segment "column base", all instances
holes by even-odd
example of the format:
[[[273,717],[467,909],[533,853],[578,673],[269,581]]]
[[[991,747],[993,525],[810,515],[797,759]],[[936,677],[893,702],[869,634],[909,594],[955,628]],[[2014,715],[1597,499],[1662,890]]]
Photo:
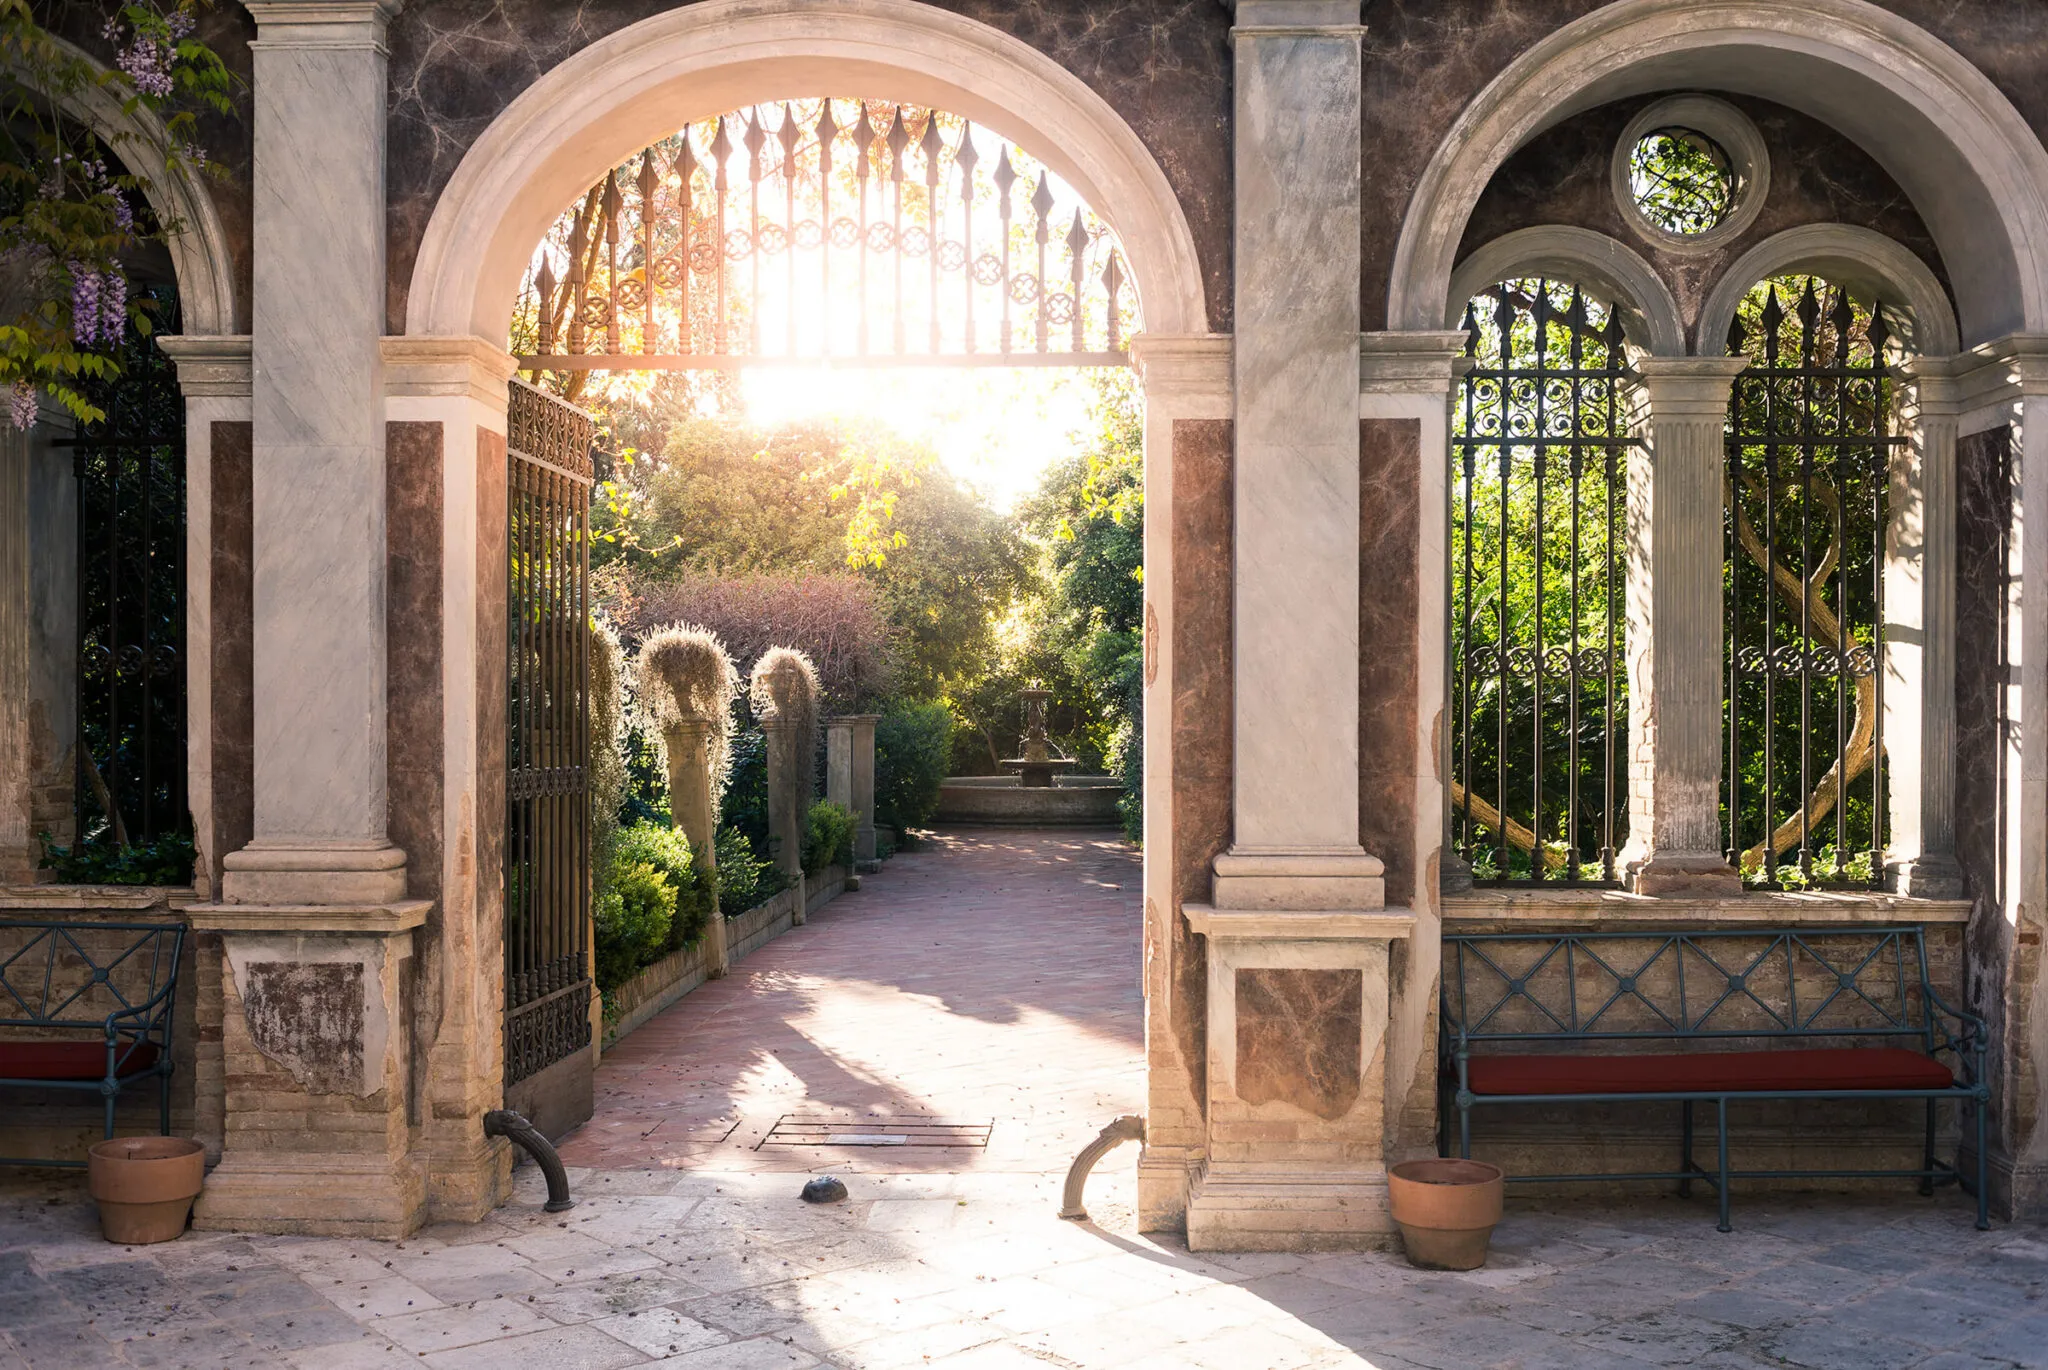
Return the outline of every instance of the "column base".
[[[1250,850],[1235,848],[1214,858],[1212,900],[1217,909],[1262,910],[1365,910],[1385,907],[1384,864],[1362,850]]]
[[[1626,884],[1629,892],[1641,895],[1661,895],[1679,893],[1715,896],[1735,896],[1742,892],[1740,874],[1721,853],[1667,852],[1626,862]]]
[[[349,1154],[233,1152],[208,1176],[193,1213],[195,1230],[400,1240],[418,1229],[425,1220],[426,1186],[421,1166],[408,1159],[393,1160]]]
[[[338,904],[375,905],[404,900],[406,893],[406,854],[390,844],[274,842],[260,839],[223,860],[222,902],[231,904],[298,905]]]
[[[1185,1232],[1190,1193],[1196,1172],[1191,1168],[1184,1149],[1145,1146],[1141,1151],[1137,1167],[1138,1225],[1141,1232]]]
[[[1958,899],[1965,895],[1962,869],[1951,855],[1924,855],[1920,857],[1888,864],[1886,868],[1887,881],[1894,893],[1908,897],[1942,899]]]
[[[1397,1245],[1384,1170],[1261,1170],[1212,1164],[1189,1194],[1186,1219],[1188,1247],[1193,1251],[1287,1251],[1385,1250]]]

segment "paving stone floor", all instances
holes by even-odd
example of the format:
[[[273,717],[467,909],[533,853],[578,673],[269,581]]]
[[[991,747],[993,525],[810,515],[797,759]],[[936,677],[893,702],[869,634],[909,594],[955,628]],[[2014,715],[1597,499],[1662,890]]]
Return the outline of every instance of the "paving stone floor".
[[[1059,1172],[1083,1138],[1138,1101],[1136,862],[1113,844],[1079,834],[968,833],[892,863],[884,874],[630,1038],[600,1069],[599,1116],[567,1145],[578,1208],[548,1216],[537,1173],[522,1168],[517,1200],[475,1227],[440,1226],[397,1243],[194,1234],[147,1249],[104,1244],[77,1176],[0,1173],[0,1370],[89,1367],[572,1370],[657,1364],[694,1370],[921,1367],[955,1370],[1323,1370],[1328,1367],[1803,1367],[1807,1370],[2048,1366],[2048,1229],[2004,1226],[1978,1234],[1961,1198],[1738,1199],[1735,1233],[1716,1233],[1707,1201],[1512,1205],[1485,1270],[1462,1275],[1416,1272],[1389,1254],[1202,1256],[1133,1230],[1134,1149],[1112,1153],[1090,1187],[1090,1224],[1055,1219]],[[775,1118],[794,1111],[860,1118],[915,1109],[994,1120],[989,1149],[977,1152],[759,1146]],[[795,1198],[805,1171],[828,1167],[848,1180],[849,1203],[814,1209]]]

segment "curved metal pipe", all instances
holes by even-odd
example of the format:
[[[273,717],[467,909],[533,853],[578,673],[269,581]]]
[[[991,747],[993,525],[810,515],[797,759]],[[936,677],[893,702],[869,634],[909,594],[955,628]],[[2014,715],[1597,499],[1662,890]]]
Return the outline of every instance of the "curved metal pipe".
[[[1083,1204],[1083,1193],[1088,1176],[1099,1160],[1116,1146],[1125,1141],[1144,1141],[1146,1133],[1145,1119],[1139,1115],[1124,1115],[1107,1125],[1096,1138],[1081,1151],[1069,1169],[1064,1185],[1062,1209],[1059,1215],[1062,1219],[1085,1221],[1089,1216]]]
[[[577,1201],[571,1197],[565,1168],[551,1143],[526,1119],[516,1111],[501,1109],[488,1111],[484,1116],[483,1129],[487,1137],[503,1137],[525,1150],[541,1168],[546,1179],[549,1196],[543,1210],[552,1214],[574,1208]]]

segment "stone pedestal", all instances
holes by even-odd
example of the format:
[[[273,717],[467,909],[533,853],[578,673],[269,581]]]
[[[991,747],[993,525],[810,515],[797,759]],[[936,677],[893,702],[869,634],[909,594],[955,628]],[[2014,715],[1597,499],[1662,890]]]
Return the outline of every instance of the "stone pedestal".
[[[1387,1208],[1385,1168],[1386,1042],[1389,1007],[1389,942],[1409,936],[1414,920],[1407,913],[1248,913],[1188,904],[1184,910],[1191,927],[1208,938],[1208,1163],[1187,1202],[1187,1238],[1192,1250],[1314,1250],[1375,1248],[1387,1245],[1394,1229]]]
[[[770,838],[775,862],[793,885],[802,881],[802,851],[806,828],[809,758],[801,754],[809,740],[799,729],[779,718],[771,717],[761,721],[766,740],[766,782]],[[794,918],[799,926],[807,920],[800,900]]]
[[[711,723],[702,719],[687,719],[664,729],[664,743],[667,754],[671,811],[674,823],[690,842],[694,866],[710,878],[716,879],[715,823],[716,811],[712,796],[708,749]],[[721,978],[729,972],[731,963],[727,929],[724,918],[714,901],[706,927],[705,966],[709,978]]]
[[[826,799],[844,805],[855,814],[854,857],[856,870],[872,870],[877,865],[874,807],[874,750],[877,715],[847,715],[825,719],[827,747]]]
[[[1648,447],[1630,452],[1628,478],[1629,837],[1620,859],[1631,891],[1642,894],[1738,892],[1739,875],[1726,859],[1719,813],[1724,697],[1723,531],[1724,427],[1733,380],[1749,363],[1741,357],[1645,358],[1638,361],[1644,400],[1635,424]]]

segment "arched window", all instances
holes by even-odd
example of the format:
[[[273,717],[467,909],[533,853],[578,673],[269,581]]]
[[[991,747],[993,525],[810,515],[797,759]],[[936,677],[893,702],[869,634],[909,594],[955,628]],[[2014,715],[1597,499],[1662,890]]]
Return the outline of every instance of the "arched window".
[[[1617,880],[1616,855],[1626,831],[1625,515],[1630,434],[1623,386],[1630,378],[1622,327],[1613,309],[1568,282],[1530,278],[1502,281],[1472,299],[1464,317],[1469,365],[1454,401],[1451,533],[1451,842],[1479,883],[1607,883]]]
[[[1885,361],[1891,330],[1880,306],[1816,276],[1792,276],[1763,281],[1745,297],[1729,333],[1728,353],[1751,360],[1734,384],[1727,423],[1725,526],[1726,708],[1722,807],[1729,854],[1748,882],[1764,886],[1879,883],[1884,871],[1886,781],[1883,730],[1883,596],[1891,466],[1905,439],[1894,434],[1894,389]]]

